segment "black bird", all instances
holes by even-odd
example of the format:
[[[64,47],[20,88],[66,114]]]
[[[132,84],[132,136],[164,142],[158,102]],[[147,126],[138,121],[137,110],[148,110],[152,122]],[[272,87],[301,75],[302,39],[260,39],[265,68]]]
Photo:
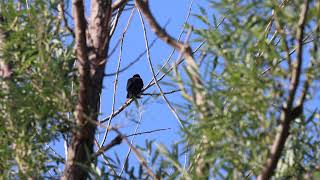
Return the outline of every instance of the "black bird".
[[[141,94],[140,94],[143,87],[144,86],[143,81],[140,77],[140,75],[139,74],[135,74],[133,77],[128,79],[127,84],[127,88],[126,86],[127,92],[127,98],[141,98]]]

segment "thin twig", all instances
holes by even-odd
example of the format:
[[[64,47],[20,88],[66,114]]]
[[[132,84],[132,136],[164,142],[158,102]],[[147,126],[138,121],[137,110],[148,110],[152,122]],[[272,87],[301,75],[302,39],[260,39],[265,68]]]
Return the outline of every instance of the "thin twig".
[[[193,57],[193,54],[191,49],[189,45],[185,43],[178,41],[171,36],[163,29],[160,26],[152,14],[150,10],[149,5],[147,0],[135,0],[135,4],[137,8],[141,11],[148,22],[151,28],[157,36],[169,45],[179,50],[185,58],[187,66],[186,67],[186,71],[190,74],[190,78],[195,91],[193,91],[194,97],[193,99],[195,103],[198,107],[204,107],[202,108],[201,109],[201,116],[206,112],[205,107],[206,99],[205,101],[206,93],[203,89],[203,83],[200,77],[199,70],[199,68]]]
[[[274,18],[276,21],[276,25],[277,31],[278,31],[282,38],[283,43],[286,54],[286,58],[288,62],[289,71],[291,72],[292,68],[292,61],[289,48],[286,38],[285,30],[282,28],[276,13],[274,14]]]
[[[121,170],[119,174],[119,177],[121,177],[124,171],[126,165],[127,165],[131,151],[132,150],[130,146],[129,149],[127,153],[125,158],[124,163]],[[134,129],[134,134],[136,134],[141,124],[142,118],[141,106],[140,108],[139,106],[139,119],[136,126],[135,131]],[[135,140],[135,135],[133,135],[133,136],[130,143],[133,144],[134,138]],[[127,135],[126,137],[128,137]]]
[[[157,96],[160,96],[162,94],[160,93],[142,93],[141,95]],[[163,94],[173,94],[173,93],[181,91],[179,88],[178,90],[174,90],[167,92],[163,92]]]
[[[125,71],[135,64],[142,59],[142,57],[146,54],[146,50],[145,50],[139,54],[136,58],[127,65],[119,70],[119,73],[121,73]],[[117,72],[113,72],[111,73],[107,73],[106,72],[105,77],[112,76],[116,75]],[[153,47],[153,46],[158,39],[159,38],[155,38],[150,44],[150,48]]]
[[[99,121],[101,122],[99,124],[103,123],[109,120],[111,118],[109,117],[114,117],[120,113],[121,112],[133,102],[133,99],[127,99],[126,101],[119,109],[109,116]]]
[[[102,154],[101,154],[103,159],[107,165],[112,171],[114,175],[117,175],[116,171],[113,167],[110,162],[104,154],[103,152]],[[96,138],[94,142],[98,149],[100,149],[101,148]]]
[[[163,129],[158,129],[149,131],[139,132],[141,133],[136,133],[128,135],[125,136],[128,137],[129,137],[137,135],[149,134],[155,132],[163,131],[167,130],[171,130],[171,128],[161,128]]]
[[[115,1],[112,5],[112,10],[114,11],[118,9],[119,8],[123,7],[128,1],[129,0],[119,0]]]
[[[119,135],[115,137],[108,145],[101,147],[100,146],[97,140],[95,140],[95,143],[98,149],[98,151],[92,156],[93,158],[91,159],[94,159],[100,155],[103,155],[103,153],[109,150],[113,147],[120,144],[122,141],[123,137],[120,137]],[[128,138],[129,137],[138,135],[149,134],[156,132],[168,130],[172,129],[170,128],[161,128],[163,129],[158,129],[147,131],[142,132],[138,133],[135,132],[134,134],[126,135],[124,136]],[[49,146],[49,148],[53,150],[55,154],[56,154],[62,159],[64,158],[62,157],[58,154]],[[116,175],[116,171],[110,165],[110,167],[114,172]],[[107,159],[104,156],[104,160],[108,162],[109,163]],[[113,127],[110,129],[114,129]],[[132,145],[132,142],[131,143]]]
[[[156,78],[161,71],[162,70],[165,68],[170,61],[172,57],[176,50],[177,49],[173,48],[166,61],[159,70],[156,74]],[[193,3],[193,0],[190,0],[190,4],[188,9],[186,17],[183,24],[185,24],[188,22],[191,12]],[[180,41],[182,36],[185,31],[184,25],[183,25],[181,29],[181,31],[178,37],[177,41]],[[150,46],[149,49],[151,49],[150,47],[152,46]]]
[[[122,54],[122,49],[124,41],[124,38],[126,33],[128,29],[134,13],[135,9],[133,9],[131,13],[126,26],[122,34],[122,36],[120,46],[119,58],[118,59],[117,71],[114,83],[114,90],[112,104],[111,116],[110,116],[106,131],[104,135],[103,139],[100,146],[104,146],[103,145],[107,137],[108,131],[109,133],[109,128],[111,124],[112,115],[114,112],[115,106],[115,102],[117,90],[118,79],[120,67],[121,66]]]
[[[182,119],[180,117],[177,113],[176,111],[167,98],[164,93],[158,82],[156,77],[155,74],[151,59],[149,49],[148,39],[147,38],[145,26],[140,10],[138,10],[138,11],[140,18],[141,23],[143,30],[144,38],[147,51],[147,58],[149,65],[149,67],[152,73],[152,75],[156,85],[158,88],[164,100],[167,104],[169,108],[174,115],[178,121],[182,129],[183,128],[184,130],[183,122],[182,124]]]
[[[61,1],[58,5],[58,10],[60,13],[64,23],[64,25],[66,28],[70,33],[74,38],[75,36],[75,34],[73,29],[69,26],[68,21],[65,15],[64,1]]]
[[[273,66],[271,66],[267,68],[262,72],[260,73],[260,77],[265,75],[268,72],[281,63],[285,60],[286,60],[287,56],[291,56],[292,54],[296,52],[297,48],[298,47],[296,47],[292,49],[286,57],[282,57],[281,59],[277,60],[276,64]],[[313,41],[305,41],[311,36],[311,32],[308,34],[307,34],[303,41],[303,45],[307,44]]]
[[[110,37],[112,37],[114,33],[118,23],[120,16],[122,13],[124,9],[125,5],[124,3],[123,5],[121,5],[117,11],[116,15],[113,19],[113,20],[111,24],[111,29],[109,35],[110,33]],[[135,10],[135,8],[133,8],[130,16],[132,16],[132,14]]]
[[[196,83],[201,84],[201,82],[198,73],[197,74],[198,69],[192,54],[193,54],[191,49],[190,46],[179,41],[178,41],[171,36],[162,28],[161,27],[155,19],[151,12],[149,8],[149,5],[147,0],[139,1],[140,0],[135,0],[135,4],[144,15],[149,24],[151,28],[157,36],[169,45],[177,49],[181,52],[182,52],[187,61],[188,67],[187,67],[194,76],[193,77]]]
[[[158,178],[156,176],[148,166],[145,159],[144,158],[136,148],[131,144],[126,136],[123,136],[121,132],[117,129],[112,129],[122,137],[125,142],[129,145],[139,161],[142,166],[146,169],[148,174],[153,178],[151,179],[158,180]]]
[[[271,29],[272,24],[274,20],[275,12],[275,10],[272,10],[272,11],[269,23],[268,23],[267,27],[266,27],[264,32],[266,37],[267,37]],[[283,8],[288,1],[289,0],[284,0],[284,2],[283,0],[279,6],[281,8]]]
[[[65,163],[65,158],[63,157],[53,149],[50,145],[46,143],[45,145],[48,147],[46,148],[48,148],[58,157],[59,157],[60,160],[64,163]]]
[[[167,75],[175,68],[182,63],[185,59],[186,58],[182,58],[181,60],[175,62],[174,65],[169,68],[157,81],[160,81]],[[117,111],[115,111],[112,115],[114,117],[120,113],[133,102],[133,99],[127,99],[125,103],[123,105],[119,107]],[[142,90],[141,92],[143,92],[150,88],[151,87],[155,84],[154,80],[152,79]],[[195,49],[192,53],[193,54],[197,52],[206,42],[207,41],[202,41]],[[99,124],[103,123],[109,120],[109,119],[111,115],[110,116],[106,117],[101,120]],[[224,17],[217,26],[216,28],[217,28],[222,24],[225,19]]]
[[[146,50],[145,50],[141,53],[132,61],[126,66],[120,70],[119,69],[119,73],[121,73],[127,70],[128,69],[140,60],[141,60],[144,55],[146,54]],[[111,53],[107,56],[109,57],[114,53],[117,47],[120,43],[121,39],[120,38],[114,48],[109,52]],[[158,39],[159,38],[155,38],[155,40],[154,38],[150,44],[150,47],[149,48],[151,49],[155,43]],[[117,73],[115,72],[111,73],[109,73],[105,74],[105,77],[109,76],[113,76]],[[168,24],[169,24],[170,20],[168,20],[166,24],[165,23],[164,27],[165,29]]]
[[[122,135],[119,135],[117,136],[108,144],[106,146],[100,147],[96,153],[92,155],[91,160],[93,160],[97,158],[97,157],[110,149],[115,146],[121,144],[123,138]]]

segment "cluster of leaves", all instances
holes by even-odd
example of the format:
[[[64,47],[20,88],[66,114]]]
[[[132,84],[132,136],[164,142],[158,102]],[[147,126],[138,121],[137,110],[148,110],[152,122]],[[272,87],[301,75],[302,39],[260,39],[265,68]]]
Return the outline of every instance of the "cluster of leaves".
[[[197,16],[200,21],[204,23],[207,27],[196,29],[199,41],[206,41],[206,47],[202,50],[207,56],[202,63],[201,67],[205,88],[200,90],[207,93],[207,113],[204,117],[198,116],[194,117],[191,113],[200,112],[201,107],[194,106],[194,102],[189,102],[189,106],[193,106],[192,112],[185,109],[195,121],[190,121],[189,127],[185,134],[185,141],[193,148],[190,159],[196,160],[191,165],[191,174],[198,174],[197,169],[199,165],[197,161],[203,162],[205,171],[203,176],[221,176],[225,178],[255,176],[259,175],[269,154],[270,147],[273,143],[280,123],[279,118],[282,104],[286,98],[288,92],[290,69],[287,64],[285,40],[291,52],[297,45],[295,34],[300,16],[302,1],[294,1],[284,2],[283,7],[279,5],[278,1],[226,1],[209,1],[217,15],[210,18],[212,11],[208,13],[204,8],[200,8],[201,14]],[[314,118],[315,109],[312,105],[306,107],[303,115],[294,121],[276,176],[281,177],[299,177],[310,172],[314,171],[316,165],[320,163],[319,154],[315,150],[319,141],[319,131],[311,126],[320,122]],[[319,45],[319,33],[314,30],[319,26],[319,6],[316,1],[310,1],[310,7],[307,18],[304,43],[311,42],[315,45]],[[315,73],[319,66],[319,51],[313,53],[310,46],[304,45],[304,64],[314,63],[311,67],[303,66],[303,81],[308,76],[312,83],[319,79],[319,75]],[[274,24],[280,24],[285,30],[284,34],[279,33],[279,28]],[[308,94],[309,101],[315,103],[314,95]],[[219,21],[216,19],[223,19],[223,23],[218,27]],[[294,60],[296,54],[292,53],[290,57]],[[311,88],[317,88],[315,84],[311,84]],[[274,25],[267,29],[270,22]],[[270,14],[275,8],[275,15]],[[268,72],[264,71],[269,68]]]
[[[46,145],[46,144],[59,137],[62,133],[68,129],[70,123],[75,102],[74,95],[72,95],[72,82],[75,75],[73,68],[74,59],[71,45],[66,45],[65,41],[68,34],[63,30],[57,17],[57,13],[52,9],[56,5],[43,1],[35,1],[27,5],[27,4],[11,1],[2,1],[0,7],[0,13],[3,20],[0,26],[1,31],[4,35],[4,39],[1,51],[2,56],[0,60],[12,66],[12,73],[10,78],[0,78],[1,87],[0,92],[0,159],[1,163],[0,170],[0,175],[7,178],[40,177],[45,175],[51,168],[50,162],[60,162],[64,160],[55,155]]]

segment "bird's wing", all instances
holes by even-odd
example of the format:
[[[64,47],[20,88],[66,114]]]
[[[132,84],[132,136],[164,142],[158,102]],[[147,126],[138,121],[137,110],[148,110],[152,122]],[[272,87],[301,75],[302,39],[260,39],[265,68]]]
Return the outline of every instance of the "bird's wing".
[[[140,77],[139,79],[139,85],[140,85],[139,89],[142,89],[144,85],[143,81]]]
[[[132,87],[133,83],[133,78],[129,78],[127,82],[127,86],[126,87],[127,91]]]

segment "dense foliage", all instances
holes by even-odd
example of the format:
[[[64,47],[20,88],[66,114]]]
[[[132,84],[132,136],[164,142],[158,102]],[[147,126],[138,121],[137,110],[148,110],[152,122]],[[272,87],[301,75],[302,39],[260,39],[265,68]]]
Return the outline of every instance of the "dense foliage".
[[[0,27],[3,39],[1,47],[1,60],[12,66],[12,73],[10,77],[0,79],[1,86],[0,97],[0,146],[1,176],[12,178],[19,177],[23,179],[27,176],[39,177],[45,175],[48,170],[56,167],[56,163],[64,161],[46,145],[62,135],[60,132],[66,131],[74,108],[74,100],[71,89],[71,81],[74,77],[73,66],[74,59],[71,45],[66,45],[65,40],[66,34],[62,28],[61,21],[56,18],[58,12],[53,9],[55,5],[42,1],[38,1],[31,6],[27,8],[24,3],[16,3],[13,1],[1,1],[0,6],[0,13],[2,20]]]
[[[199,156],[203,156],[204,162],[209,166],[204,176],[225,177],[223,178],[257,177],[265,164],[270,153],[269,152],[281,125],[280,118],[282,107],[288,97],[289,91],[291,72],[294,66],[292,61],[297,61],[297,39],[296,34],[299,28],[298,23],[301,16],[303,1],[284,1],[281,6],[277,1],[211,1],[211,9],[200,8],[202,13],[197,18],[205,24],[205,28],[197,28],[195,31],[198,36],[197,40],[207,42],[202,52],[205,56],[201,63],[203,79],[206,85],[205,89],[200,89],[207,92],[208,114],[204,117],[191,115],[201,107],[196,107],[192,101],[188,103],[194,107],[192,112],[185,108],[185,112],[189,112],[191,118],[189,127],[185,134],[185,143],[192,147],[191,159],[199,160]],[[319,119],[314,116],[319,113],[317,109],[319,86],[319,49],[319,2],[310,1],[304,28],[302,70],[296,98],[296,103],[303,92],[303,87],[308,82],[309,87],[303,113],[291,122],[290,134],[288,138],[276,172],[276,178],[284,178],[295,177],[299,179],[313,173],[319,164]],[[191,161],[191,170],[187,172],[195,175],[198,164]],[[203,139],[199,146],[199,138]]]

